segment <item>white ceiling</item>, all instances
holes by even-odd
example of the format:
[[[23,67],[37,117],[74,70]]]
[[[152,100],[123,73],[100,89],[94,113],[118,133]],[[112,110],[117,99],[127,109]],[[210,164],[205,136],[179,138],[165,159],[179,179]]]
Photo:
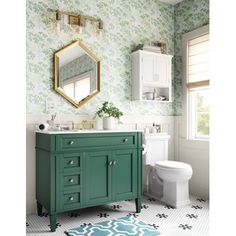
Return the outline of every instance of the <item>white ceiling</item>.
[[[184,0],[160,0],[161,2],[168,3],[174,5]]]

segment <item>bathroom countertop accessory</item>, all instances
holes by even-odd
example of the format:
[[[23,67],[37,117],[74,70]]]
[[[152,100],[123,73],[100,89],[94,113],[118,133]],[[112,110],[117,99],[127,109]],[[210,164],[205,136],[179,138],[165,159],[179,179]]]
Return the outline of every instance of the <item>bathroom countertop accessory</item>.
[[[47,123],[42,123],[37,125],[37,129],[42,130],[40,131],[45,131],[49,129],[49,124]]]

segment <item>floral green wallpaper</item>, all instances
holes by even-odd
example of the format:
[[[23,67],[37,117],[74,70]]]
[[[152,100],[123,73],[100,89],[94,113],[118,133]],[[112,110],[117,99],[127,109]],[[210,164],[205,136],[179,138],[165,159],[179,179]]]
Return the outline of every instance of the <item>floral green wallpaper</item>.
[[[174,40],[174,78],[173,82],[174,90],[174,98],[173,115],[181,115],[181,108],[182,110],[181,102],[182,96],[181,98],[182,88],[182,57],[181,55],[182,37],[183,34],[189,32],[198,28],[205,25],[209,24],[209,0],[185,0],[175,5],[174,16],[175,27]]]
[[[76,0],[27,0],[27,81],[26,85],[27,101],[27,114],[46,113],[45,106],[46,101],[53,101],[57,107],[57,111],[62,114],[70,114],[93,115],[97,108],[107,99],[112,102],[123,111],[125,115],[181,115],[181,56],[180,52],[181,38],[182,33],[190,31],[198,27],[208,23],[209,9],[209,4],[208,0],[186,0],[174,6],[160,2],[157,0],[86,0],[82,1]],[[92,50],[101,61],[101,93],[99,94],[79,109],[75,108],[58,94],[53,91],[53,53],[67,44],[76,39],[80,39],[86,46]],[[158,40],[163,40],[168,42],[167,54],[175,54],[174,63],[174,71],[173,90],[174,102],[164,104],[149,102],[131,101],[131,58],[130,54],[133,46],[142,43],[147,43]],[[88,31],[80,35],[75,28],[67,27],[58,34],[56,31],[55,15],[52,9],[58,9],[66,11],[76,12],[88,15],[100,17],[104,22],[104,33],[102,38],[100,39]]]
[[[109,100],[122,110],[124,114],[129,115],[141,114],[172,115],[173,113],[172,103],[161,104],[150,102],[145,102],[131,101],[131,51],[134,45],[151,41],[164,40],[168,41],[168,53],[173,55],[174,51],[174,7],[168,4],[162,3],[156,0],[88,0],[84,1],[74,0],[27,0],[27,81],[26,85],[27,97],[27,114],[46,113],[45,106],[45,101],[53,101],[61,114],[83,114],[93,115],[96,110],[105,100]],[[53,91],[53,53],[67,44],[76,39],[80,39],[86,46],[92,50],[101,61],[101,92],[87,103],[78,109],[69,103],[59,95]],[[58,34],[56,33],[55,14],[51,9],[58,9],[66,11],[81,13],[87,15],[100,17],[104,22],[104,33],[101,39],[87,32],[81,35],[73,28],[67,27]]]

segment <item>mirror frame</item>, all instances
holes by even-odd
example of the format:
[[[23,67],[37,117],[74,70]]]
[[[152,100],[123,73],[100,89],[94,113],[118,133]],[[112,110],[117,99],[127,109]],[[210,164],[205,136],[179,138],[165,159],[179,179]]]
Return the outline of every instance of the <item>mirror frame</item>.
[[[71,43],[65,46],[54,53],[54,90],[58,93],[77,108],[81,107],[83,105],[100,92],[100,61],[93,52],[89,49],[79,40],[76,40]],[[67,51],[67,50],[72,48],[76,46],[79,46],[96,62],[97,66],[97,91],[89,95],[78,103],[76,102],[64,93],[59,87],[59,56]]]

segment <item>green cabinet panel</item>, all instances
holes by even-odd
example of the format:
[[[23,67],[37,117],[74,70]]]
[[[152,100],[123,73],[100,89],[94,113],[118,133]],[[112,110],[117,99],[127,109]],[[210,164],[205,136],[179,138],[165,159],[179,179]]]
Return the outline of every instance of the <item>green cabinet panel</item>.
[[[112,157],[113,164],[112,165],[112,186],[113,200],[119,200],[131,198],[134,198],[137,193],[137,150],[122,150],[118,151],[114,151]]]
[[[136,211],[140,212],[141,208],[142,186],[142,132],[120,132],[85,134],[53,134],[36,132],[36,194],[38,215],[42,214],[43,206],[49,213],[50,219],[51,231],[56,231],[56,215],[61,212],[65,212],[87,207],[109,203],[120,200],[135,199]]]
[[[111,169],[109,165],[110,160],[112,155],[108,152],[90,152],[86,154],[86,203],[89,205],[93,203],[104,203],[110,200],[111,198],[111,186],[110,188],[111,183],[110,178],[111,180]]]

